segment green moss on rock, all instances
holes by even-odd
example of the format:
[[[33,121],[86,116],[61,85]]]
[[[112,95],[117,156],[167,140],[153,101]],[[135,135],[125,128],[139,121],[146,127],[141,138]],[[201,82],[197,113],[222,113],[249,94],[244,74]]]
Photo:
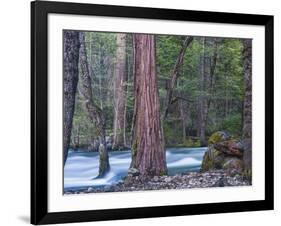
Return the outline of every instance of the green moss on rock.
[[[235,149],[239,150],[239,142],[231,136],[227,132],[221,131],[219,131],[212,134],[209,139],[209,144],[208,149],[204,155],[202,163],[201,168],[202,171],[206,171],[214,169],[221,169],[230,170],[234,169],[239,172],[241,172],[243,168],[243,162],[240,155],[233,151],[237,150]]]
[[[234,157],[228,159],[225,159],[223,166],[223,169],[227,170],[228,169],[234,169],[240,172],[242,171],[243,163],[243,161],[238,158]]]
[[[210,157],[210,153],[208,150],[204,155],[201,167],[201,171],[203,171],[204,172],[214,168],[214,163],[211,156]]]
[[[209,145],[218,143],[224,141],[228,140],[232,137],[227,133],[229,132],[222,131],[218,131],[214,133],[209,137],[208,143]]]

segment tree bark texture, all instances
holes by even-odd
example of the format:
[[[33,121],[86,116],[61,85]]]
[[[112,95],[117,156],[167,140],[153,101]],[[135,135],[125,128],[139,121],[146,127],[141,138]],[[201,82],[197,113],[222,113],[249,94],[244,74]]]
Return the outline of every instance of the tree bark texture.
[[[206,125],[208,109],[206,108],[208,107],[206,93],[208,85],[207,84],[207,80],[209,76],[209,71],[205,47],[206,49],[206,37],[202,38],[203,46],[203,50],[201,55],[200,64],[200,77],[201,75],[200,81],[200,85],[199,83],[201,93],[199,97],[199,130],[200,144],[201,146],[205,146],[207,145],[206,136]]]
[[[199,128],[200,145],[202,146],[206,146],[207,144],[206,133],[206,129],[209,110],[210,105],[212,100],[211,97],[214,92],[214,77],[217,60],[217,43],[216,38],[212,41],[207,38],[203,37],[205,38],[202,38],[203,46],[203,50],[201,55],[200,70],[200,76],[201,74],[200,82],[199,87],[200,85],[200,91],[201,93],[199,97]],[[211,55],[210,51],[210,47],[215,50],[212,56]]]
[[[243,133],[242,137],[243,141],[244,153],[243,157],[244,163],[244,170],[245,170],[247,174],[251,174],[252,164],[252,40],[248,39],[244,39],[246,40],[243,40],[243,68],[244,74],[245,94],[244,98],[243,117]]]
[[[210,92],[210,96],[212,96],[214,94],[215,90],[214,91],[215,79],[215,72],[217,63],[218,55],[218,46],[219,40],[218,38],[214,38],[213,44],[214,52],[211,58],[210,67]],[[209,109],[211,104],[212,98],[209,97],[208,100],[208,109]]]
[[[105,132],[105,120],[104,115],[102,111],[98,105],[94,102],[93,97],[92,91],[91,78],[89,73],[87,57],[85,45],[85,36],[84,32],[79,32],[80,48],[79,55],[80,71],[80,85],[81,83],[80,91],[82,95],[85,100],[85,107],[90,119],[94,123],[96,131],[96,135],[98,136],[99,142],[99,173],[98,177],[102,177],[110,170],[109,161],[106,145]]]
[[[187,123],[189,118],[189,114],[190,114],[188,102],[183,100],[180,100],[179,103],[180,116],[182,121],[182,144],[183,142],[183,145],[186,140],[187,135],[186,132],[186,128],[188,123]]]
[[[112,149],[124,149],[126,141],[126,137],[124,136],[125,132],[125,95],[126,61],[126,34],[117,34],[117,42],[116,59],[114,71],[113,85],[114,111],[113,135],[113,144]]]
[[[163,119],[164,119],[167,117],[169,108],[170,105],[172,100],[174,88],[176,84],[177,80],[179,76],[179,71],[183,63],[184,56],[187,48],[191,43],[193,41],[193,37],[191,37],[187,36],[184,41],[181,49],[180,50],[179,54],[174,66],[173,70],[171,74],[171,78],[169,84],[169,86],[167,90],[165,104],[164,108],[164,112]]]
[[[155,46],[155,38],[153,35],[139,34],[134,34],[133,38],[134,46],[134,94],[135,98],[132,137],[132,157],[131,168],[136,168],[142,176],[162,175],[167,173],[165,150],[164,147],[164,141],[163,130],[161,125],[159,96],[157,84],[156,68],[155,57],[156,59]]]
[[[71,136],[72,125],[75,103],[75,96],[77,88],[78,78],[78,71],[79,49],[79,33],[74,31],[64,31],[63,35],[64,45],[64,50],[63,63],[64,71],[63,75],[64,83],[64,145],[63,149],[64,153],[64,165],[67,158],[69,145]]]

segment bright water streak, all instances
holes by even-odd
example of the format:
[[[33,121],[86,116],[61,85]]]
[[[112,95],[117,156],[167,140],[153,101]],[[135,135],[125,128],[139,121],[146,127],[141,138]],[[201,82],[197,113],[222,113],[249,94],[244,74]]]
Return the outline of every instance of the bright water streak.
[[[121,151],[109,152],[110,172],[103,178],[95,179],[98,174],[99,160],[99,156],[97,152],[74,151],[70,151],[68,156],[64,170],[64,186],[65,190],[74,189],[81,189],[92,186],[104,186],[113,184],[119,182],[123,177],[127,175],[127,171],[129,167],[131,160],[131,155],[130,151]],[[198,171],[200,168],[201,164],[206,148],[168,148],[166,152],[166,157],[168,170],[168,174],[171,175],[179,174],[187,172]]]

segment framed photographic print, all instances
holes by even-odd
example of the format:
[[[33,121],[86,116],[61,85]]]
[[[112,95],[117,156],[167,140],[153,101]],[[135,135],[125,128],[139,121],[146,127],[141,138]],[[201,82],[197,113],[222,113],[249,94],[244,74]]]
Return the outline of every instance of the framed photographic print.
[[[273,210],[273,16],[133,7],[37,1],[31,3],[31,181],[31,224],[43,224],[170,216],[245,211]]]

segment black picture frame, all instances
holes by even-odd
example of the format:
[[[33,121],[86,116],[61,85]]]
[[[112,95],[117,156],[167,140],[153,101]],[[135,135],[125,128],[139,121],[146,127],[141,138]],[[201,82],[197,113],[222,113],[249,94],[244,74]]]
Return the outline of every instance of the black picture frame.
[[[78,222],[123,219],[158,217],[186,215],[249,211],[266,210],[273,210],[274,204],[273,139],[273,83],[274,85],[273,76],[273,16],[215,12],[181,10],[118,6],[54,2],[35,1],[31,3],[31,224],[44,224]],[[108,16],[130,18],[139,18],[169,20],[206,22],[232,24],[261,25],[265,27],[265,148],[265,200],[250,201],[180,205],[135,208],[115,209],[98,210],[65,212],[48,212],[48,167],[47,163],[48,151],[48,69],[48,45],[48,13],[83,15]]]

